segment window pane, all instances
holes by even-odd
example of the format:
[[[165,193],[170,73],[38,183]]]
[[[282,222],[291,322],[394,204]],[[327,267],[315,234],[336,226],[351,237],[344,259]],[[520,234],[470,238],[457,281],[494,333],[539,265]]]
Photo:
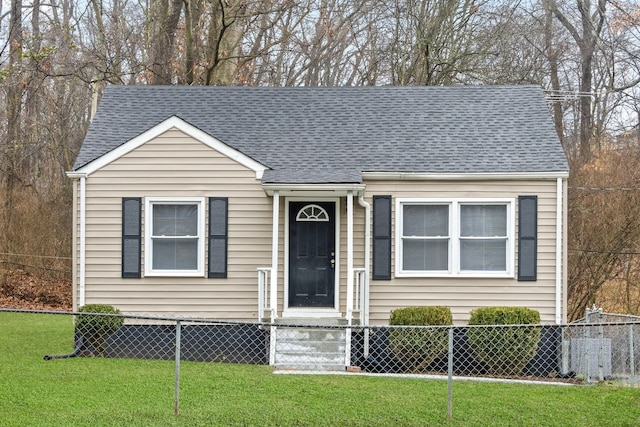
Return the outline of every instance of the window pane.
[[[460,240],[461,260],[461,270],[488,271],[506,271],[506,239],[491,239],[489,240],[476,239],[472,240]]]
[[[198,239],[157,239],[153,241],[153,269],[170,270],[197,270]]]
[[[460,209],[461,215],[460,221],[461,223],[461,237],[484,237],[507,236],[507,205],[461,205]]]
[[[197,236],[197,222],[198,209],[198,205],[169,205],[153,204],[153,236]]]
[[[448,205],[403,205],[403,236],[449,236],[449,224]]]
[[[441,239],[419,240],[412,239],[403,241],[403,270],[428,271],[444,271],[448,270],[448,239]]]

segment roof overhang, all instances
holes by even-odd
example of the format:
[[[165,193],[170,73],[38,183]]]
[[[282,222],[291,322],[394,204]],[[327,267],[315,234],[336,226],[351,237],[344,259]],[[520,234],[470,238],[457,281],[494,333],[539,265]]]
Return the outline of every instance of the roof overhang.
[[[231,147],[205,132],[176,116],[172,116],[137,136],[78,169],[67,174],[70,178],[87,177],[98,170],[162,134],[172,129],[176,129],[204,144],[246,167],[252,170],[256,173],[256,179],[261,179],[263,174],[267,167]]]
[[[566,179],[570,176],[568,171],[556,171],[552,172],[505,172],[473,173],[437,173],[405,172],[362,172],[363,180],[430,180],[434,181],[443,180],[463,181],[470,180],[537,180],[543,179],[554,180],[560,178]]]
[[[345,196],[351,191],[355,196],[363,193],[366,186],[363,184],[332,184],[328,183],[312,184],[279,184],[263,184],[262,186],[265,192],[268,196],[272,196],[277,191],[280,196],[302,196]]]

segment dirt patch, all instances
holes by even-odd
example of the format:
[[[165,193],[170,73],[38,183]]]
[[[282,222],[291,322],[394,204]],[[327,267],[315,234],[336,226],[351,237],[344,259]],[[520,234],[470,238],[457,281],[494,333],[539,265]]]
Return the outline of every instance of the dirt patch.
[[[0,276],[0,308],[27,309],[38,310],[72,311],[72,285],[70,280],[54,280],[46,278],[42,278],[21,270],[13,270],[9,271],[3,271]]]

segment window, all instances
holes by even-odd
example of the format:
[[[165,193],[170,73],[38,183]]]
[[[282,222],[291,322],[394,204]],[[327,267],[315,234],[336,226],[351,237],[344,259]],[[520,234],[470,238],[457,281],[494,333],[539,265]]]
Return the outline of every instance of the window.
[[[460,204],[460,270],[465,271],[506,271],[507,251],[508,247],[507,224],[507,205],[474,205]]]
[[[396,246],[396,276],[462,276],[511,277],[513,273],[514,234],[513,199],[397,199],[398,220]]]
[[[301,208],[296,217],[296,221],[303,222],[329,222],[329,216],[325,209],[320,206],[313,204],[311,204]]]
[[[188,198],[147,198],[145,213],[145,276],[204,276],[204,198]]]
[[[450,243],[449,228],[449,205],[403,205],[402,215],[403,219],[403,240],[402,244],[403,258],[403,270],[420,271],[448,271],[449,260],[448,256]]]

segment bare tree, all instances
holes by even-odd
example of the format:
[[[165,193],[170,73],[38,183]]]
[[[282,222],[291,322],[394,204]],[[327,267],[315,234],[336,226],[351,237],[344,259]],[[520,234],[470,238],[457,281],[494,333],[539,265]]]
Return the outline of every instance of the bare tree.
[[[595,303],[602,305],[603,301],[611,301],[611,295],[619,292],[616,282],[620,280],[631,280],[631,273],[637,271],[637,265],[631,263],[630,256],[640,251],[640,177],[637,171],[640,160],[637,150],[619,150],[608,147],[595,154],[593,160],[574,172],[570,179],[569,226],[569,319],[573,320],[583,316],[585,309]],[[613,311],[622,308],[622,305],[605,307]]]
[[[472,0],[455,2],[444,0],[417,1],[413,0],[397,0],[393,3],[392,16],[394,23],[393,41],[390,46],[392,83],[403,85],[411,84],[426,85],[451,84],[457,82],[471,70],[471,64],[475,56],[485,53],[475,37],[481,22],[479,12],[489,2]]]
[[[595,5],[589,0],[576,0],[576,6],[578,14],[577,23],[573,22],[568,13],[562,11],[555,0],[548,0],[547,6],[550,10],[571,35],[579,49],[581,66],[580,73],[580,137],[579,141],[580,147],[580,156],[583,161],[587,161],[591,158],[592,128],[592,99],[590,95],[593,89],[593,66],[594,56],[603,30],[606,17],[606,0],[598,0]]]
[[[8,71],[5,77],[6,81],[5,91],[6,125],[6,133],[5,140],[2,146],[2,159],[1,168],[3,175],[4,204],[3,215],[3,233],[5,237],[3,240],[4,252],[12,251],[13,239],[10,231],[13,225],[14,207],[14,192],[19,180],[19,169],[22,141],[21,136],[23,101],[23,94],[26,84],[21,73],[23,45],[22,6],[22,0],[12,0],[11,4],[8,42],[9,48],[9,60]]]
[[[549,77],[551,89],[557,94],[561,91],[559,71],[559,57],[560,53],[554,36],[553,13],[548,0],[543,0],[544,14],[544,51],[549,64]],[[553,116],[556,132],[562,143],[566,147],[564,135],[564,120],[562,106],[560,100],[555,100],[552,105]]]

